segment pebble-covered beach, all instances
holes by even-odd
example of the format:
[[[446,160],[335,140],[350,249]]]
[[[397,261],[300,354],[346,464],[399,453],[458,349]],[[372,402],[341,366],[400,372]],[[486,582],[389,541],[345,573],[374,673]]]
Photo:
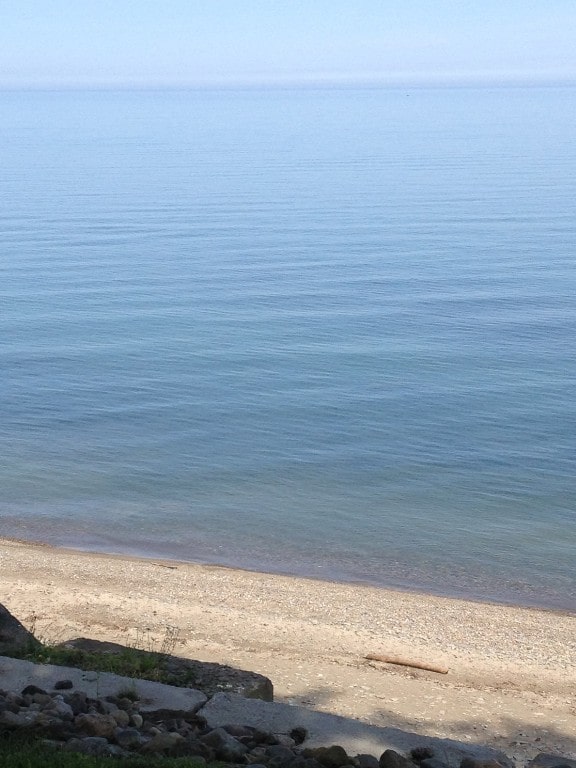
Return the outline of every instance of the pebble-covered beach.
[[[250,669],[269,677],[274,683],[276,700],[295,703],[380,725],[386,724],[424,734],[495,746],[519,761],[545,751],[576,757],[576,615],[456,600],[428,595],[390,591],[359,585],[325,582],[199,565],[71,551],[11,540],[0,541],[1,602],[45,642],[60,642],[78,636],[158,649],[169,637],[173,654]],[[444,674],[365,659],[368,654],[387,655],[449,670]]]

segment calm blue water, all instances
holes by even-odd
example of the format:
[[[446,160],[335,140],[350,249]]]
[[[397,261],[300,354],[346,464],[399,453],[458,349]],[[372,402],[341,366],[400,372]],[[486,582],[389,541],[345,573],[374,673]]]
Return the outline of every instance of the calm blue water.
[[[196,560],[576,610],[576,89],[417,90],[359,91],[0,93],[0,534],[85,548]]]

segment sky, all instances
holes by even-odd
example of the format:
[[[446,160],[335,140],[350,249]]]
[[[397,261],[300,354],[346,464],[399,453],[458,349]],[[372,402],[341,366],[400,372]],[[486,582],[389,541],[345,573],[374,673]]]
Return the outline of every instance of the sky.
[[[7,0],[0,0],[0,88],[72,87],[163,87],[319,84],[373,84],[459,82],[576,82],[576,0],[311,0]]]

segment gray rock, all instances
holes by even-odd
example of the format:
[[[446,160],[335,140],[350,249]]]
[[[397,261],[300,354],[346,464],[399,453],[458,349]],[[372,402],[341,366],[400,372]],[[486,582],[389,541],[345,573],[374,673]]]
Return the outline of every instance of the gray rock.
[[[285,734],[274,734],[278,744],[291,749],[296,746],[296,741],[292,737]]]
[[[379,764],[380,768],[414,768],[414,763],[402,755],[392,749],[388,749],[379,757]]]
[[[296,756],[292,750],[288,747],[280,744],[269,746],[266,750],[266,754],[268,758],[268,764],[273,767],[287,766],[294,762]]]
[[[502,768],[501,764],[495,760],[487,760],[477,759],[469,757],[464,757],[460,764],[460,768]]]
[[[158,733],[140,749],[143,754],[152,754],[170,756],[174,755],[180,745],[185,741],[182,735],[175,732],[169,733]]]
[[[224,730],[232,736],[237,739],[248,738],[252,739],[254,736],[255,729],[250,726],[235,724],[228,724],[223,726]]]
[[[206,761],[211,757],[212,753],[211,749],[197,738],[193,736],[188,736],[185,740],[185,745],[183,745],[180,751],[183,754],[197,758],[202,758],[202,760]]]
[[[109,713],[111,717],[113,717],[118,726],[124,728],[128,726],[130,722],[130,717],[129,713],[124,710],[120,709],[115,709]]]
[[[0,655],[10,655],[20,652],[33,650],[41,646],[40,642],[35,638],[33,634],[26,629],[1,603],[0,606]]]
[[[320,747],[304,750],[303,755],[306,757],[311,757],[319,762],[325,768],[339,768],[351,764],[351,759],[348,755],[343,747],[338,745],[334,745],[327,747]]]
[[[423,760],[418,764],[423,768],[448,768],[446,763],[439,759],[434,757],[430,757]]]
[[[358,754],[355,758],[356,765],[360,768],[379,768],[379,760],[375,756],[368,754]]]
[[[101,737],[107,739],[113,739],[115,736],[117,725],[113,717],[109,715],[95,714],[80,714],[75,719],[75,724],[78,730],[82,731],[91,736]]]
[[[135,728],[118,728],[115,735],[116,744],[125,749],[135,749],[140,747],[143,743],[142,737],[139,731]]]
[[[179,657],[163,655],[149,651],[137,651],[155,660],[159,659],[164,671],[168,676],[172,675],[176,684],[178,679],[185,678],[190,681],[188,685],[210,696],[223,691],[230,692],[248,698],[260,699],[266,701],[273,701],[273,684],[267,677],[251,671],[243,670],[215,663],[184,659]],[[126,647],[120,644],[105,642],[84,638],[78,638],[62,644],[65,648],[76,648],[92,653],[118,654],[126,652]]]
[[[55,713],[59,717],[64,720],[72,720],[74,717],[74,713],[72,707],[61,698],[63,697],[57,697],[52,700],[52,704],[48,707],[47,706],[47,711]]]
[[[0,725],[9,728],[7,729],[28,728],[34,726],[37,722],[40,716],[40,712],[26,710],[22,712],[18,713],[11,712],[10,710],[6,710],[0,713]]]
[[[565,758],[565,757],[548,753],[540,753],[528,764],[527,768],[576,768],[576,760]]]
[[[76,752],[96,757],[109,756],[113,755],[114,751],[108,741],[102,737],[87,737],[83,738],[74,738],[68,741],[63,747],[64,751]]]
[[[233,762],[242,759],[248,750],[246,746],[228,733],[225,729],[221,727],[213,730],[200,738],[202,742],[213,749],[217,758],[224,761]]]

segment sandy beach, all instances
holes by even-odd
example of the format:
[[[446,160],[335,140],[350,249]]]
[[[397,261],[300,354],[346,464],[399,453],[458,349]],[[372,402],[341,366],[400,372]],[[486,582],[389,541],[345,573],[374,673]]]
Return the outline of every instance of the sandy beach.
[[[45,642],[59,642],[78,636],[159,649],[166,635],[176,636],[175,655],[224,663],[261,673],[273,680],[276,700],[300,704],[379,725],[390,725],[420,733],[492,745],[521,761],[540,752],[555,752],[576,758],[576,615],[496,605],[345,584],[257,573],[211,566],[79,552],[11,540],[0,540],[1,602]],[[389,654],[449,668],[446,675],[366,660],[367,654]]]

